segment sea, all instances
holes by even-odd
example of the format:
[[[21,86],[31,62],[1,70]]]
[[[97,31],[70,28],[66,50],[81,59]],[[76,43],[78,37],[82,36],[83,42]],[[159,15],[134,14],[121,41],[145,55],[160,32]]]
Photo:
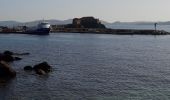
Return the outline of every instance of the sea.
[[[9,63],[12,68],[16,70],[17,74],[16,78],[8,81],[0,81],[0,100],[169,100],[170,98],[170,35],[162,35],[158,36],[154,35],[116,35],[102,34],[68,33],[50,33],[50,35],[44,36],[32,35],[10,34],[0,34],[0,52],[8,50],[18,53],[30,52],[30,55],[26,55],[20,56],[23,60]],[[34,72],[25,72],[23,68],[28,65],[33,66],[44,61],[48,62],[52,67],[52,72],[46,75],[38,75]]]

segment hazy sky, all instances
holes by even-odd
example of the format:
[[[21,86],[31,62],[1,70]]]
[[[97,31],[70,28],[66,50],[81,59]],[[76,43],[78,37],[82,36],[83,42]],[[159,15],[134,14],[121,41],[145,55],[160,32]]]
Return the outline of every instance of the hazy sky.
[[[170,0],[0,0],[0,20],[9,20],[26,21],[30,21],[40,19],[58,19],[63,20],[72,18],[76,17],[89,16],[93,16],[110,22],[119,21],[170,21]]]

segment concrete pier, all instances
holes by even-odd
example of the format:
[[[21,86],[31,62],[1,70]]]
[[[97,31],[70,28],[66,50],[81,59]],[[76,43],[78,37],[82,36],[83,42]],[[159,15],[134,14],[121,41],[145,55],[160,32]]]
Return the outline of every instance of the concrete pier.
[[[54,33],[82,33],[97,34],[110,34],[125,35],[170,35],[170,32],[168,32],[161,30],[143,30],[127,29],[113,29],[103,28],[105,29],[99,28],[94,29],[96,28],[54,28],[56,29],[51,29],[51,31],[49,32]],[[11,31],[7,30],[9,31],[0,31],[0,34],[12,34],[10,33],[15,34],[29,34],[24,32],[25,31],[20,30],[14,31],[16,30],[9,30]]]
[[[91,33],[100,34],[110,34],[125,35],[170,35],[170,32],[168,32],[161,30],[143,30],[127,29],[98,29],[82,28],[58,28],[54,30],[51,30],[52,33],[56,33],[60,32],[65,33],[89,33],[93,34]]]

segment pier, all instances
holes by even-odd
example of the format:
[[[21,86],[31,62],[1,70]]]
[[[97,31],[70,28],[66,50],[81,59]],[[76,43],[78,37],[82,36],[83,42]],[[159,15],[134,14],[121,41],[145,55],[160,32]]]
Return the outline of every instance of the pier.
[[[83,28],[58,28],[54,29],[51,29],[50,33],[80,33],[84,34],[82,33],[97,34],[108,34],[123,35],[170,35],[170,32],[168,32],[161,30],[143,30],[127,29],[106,29],[108,28],[104,29],[101,29],[97,28],[99,29]],[[4,30],[0,31],[0,34],[12,34],[10,33],[15,34],[27,34],[22,30],[9,30],[5,29],[7,30],[2,31]]]
[[[87,33],[94,34],[92,33],[97,34],[110,34],[125,35],[170,35],[170,32],[168,32],[161,30],[143,30],[127,29],[106,29],[108,28],[104,29],[98,29],[82,28],[59,28],[51,30],[52,33],[60,33],[58,32],[63,33]]]

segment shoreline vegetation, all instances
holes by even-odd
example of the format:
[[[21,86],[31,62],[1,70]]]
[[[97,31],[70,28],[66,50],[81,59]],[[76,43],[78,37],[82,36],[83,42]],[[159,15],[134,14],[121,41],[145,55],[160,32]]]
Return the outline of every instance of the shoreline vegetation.
[[[157,30],[156,28],[156,24],[158,23],[156,23],[152,26],[155,26],[155,29],[151,30],[147,29],[146,30],[140,29],[142,30],[136,29],[115,29],[105,28],[107,27],[103,24],[102,24],[100,20],[93,17],[84,17],[80,18],[74,18],[71,24],[61,25],[51,25],[51,29],[50,33],[81,33],[98,34],[107,34],[124,35],[170,35],[170,32],[167,32],[163,30]],[[9,33],[17,34],[28,34],[24,32],[29,28],[26,26],[20,26],[16,28],[11,28],[13,29],[6,27],[0,27],[0,33],[3,34],[11,34]]]

